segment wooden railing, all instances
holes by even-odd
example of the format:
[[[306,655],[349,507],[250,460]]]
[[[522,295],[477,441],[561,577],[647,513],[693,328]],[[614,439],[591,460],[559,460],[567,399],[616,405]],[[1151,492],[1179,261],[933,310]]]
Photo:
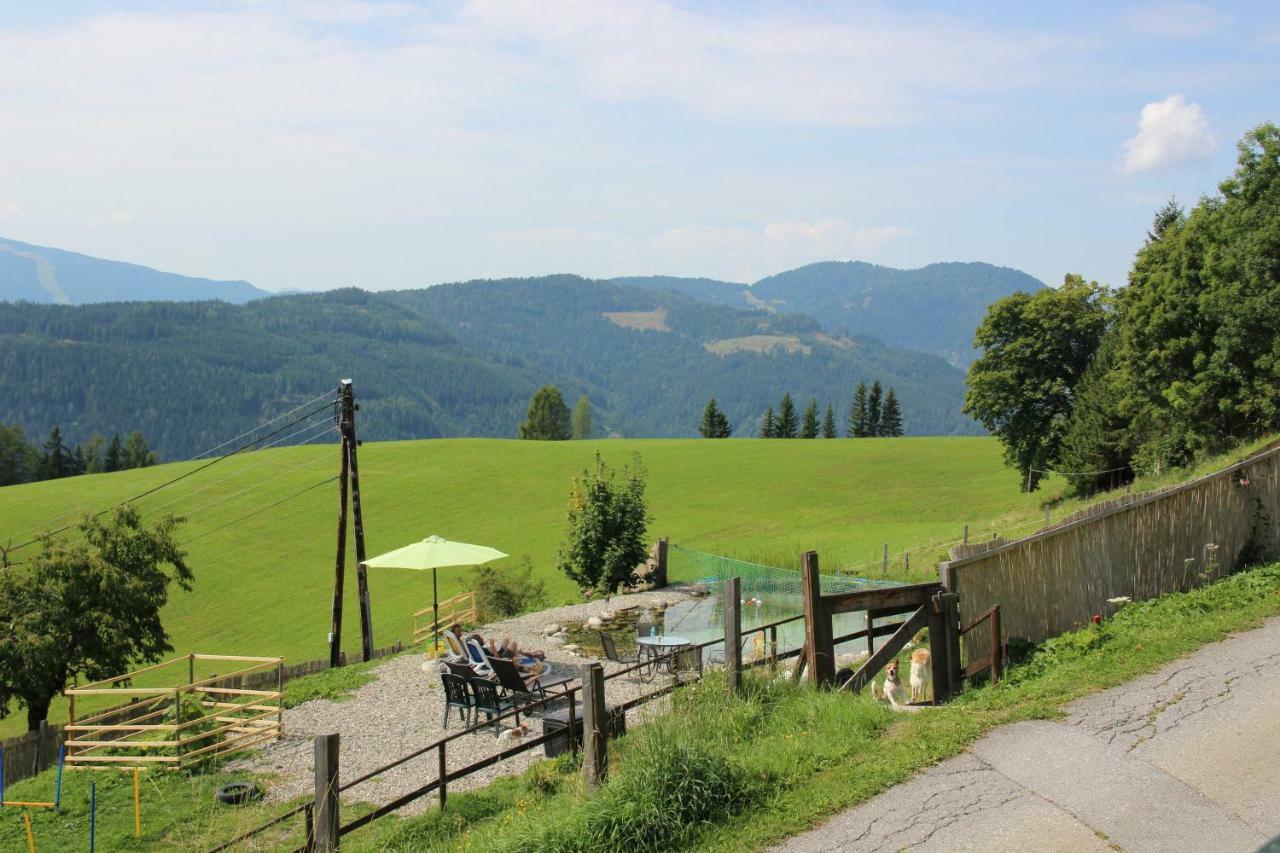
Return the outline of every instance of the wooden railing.
[[[478,620],[478,612],[476,602],[476,593],[472,591],[461,593],[438,603],[438,608],[428,607],[414,613],[413,643],[416,645],[421,643],[432,642],[451,624],[475,624]],[[434,615],[438,611],[438,618]]]
[[[191,654],[122,675],[65,690],[69,700],[65,762],[68,770],[181,768],[281,737],[283,729],[283,658]],[[132,697],[129,702],[113,710],[76,718],[76,699]],[[193,676],[197,663],[211,661],[249,664],[231,672],[197,681]],[[132,684],[142,672],[161,677],[170,667],[183,677],[171,686],[143,687]],[[274,690],[227,686],[228,681],[274,671]]]
[[[989,631],[989,640],[984,645],[990,650],[988,655],[968,662],[963,671],[965,678],[969,678],[989,668],[992,682],[999,681],[1003,674],[1004,664],[1003,643],[1001,629],[1000,606],[994,605],[976,617],[972,622],[960,629],[961,638],[978,628],[985,622]]]

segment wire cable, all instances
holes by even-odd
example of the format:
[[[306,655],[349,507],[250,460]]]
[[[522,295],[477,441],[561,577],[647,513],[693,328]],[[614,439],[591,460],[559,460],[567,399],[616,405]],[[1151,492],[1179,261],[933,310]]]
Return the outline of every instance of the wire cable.
[[[315,403],[319,400],[336,393],[338,389],[333,389],[299,405],[293,409],[267,421],[257,425],[235,437],[192,457],[190,461],[195,461],[243,438],[271,424]],[[337,403],[337,397],[332,397],[333,402]]]
[[[193,536],[182,543],[183,547],[255,516],[274,508],[334,481],[340,479],[340,475],[334,475],[268,505],[255,510],[212,529]]]

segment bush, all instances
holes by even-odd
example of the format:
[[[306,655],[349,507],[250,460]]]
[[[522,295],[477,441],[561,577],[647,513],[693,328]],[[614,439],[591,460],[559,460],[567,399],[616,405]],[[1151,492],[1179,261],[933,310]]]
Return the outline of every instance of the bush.
[[[485,564],[474,569],[472,582],[476,597],[478,617],[482,623],[512,617],[536,608],[545,603],[545,586],[543,581],[534,579],[531,560],[524,556],[518,568],[500,569]]]
[[[594,469],[584,471],[580,478],[575,478],[569,499],[566,541],[560,546],[559,567],[585,592],[612,593],[631,580],[635,567],[646,559],[648,551],[645,540],[649,520],[645,499],[644,467],[638,454],[624,471],[621,483],[615,483],[615,473],[596,452]]]

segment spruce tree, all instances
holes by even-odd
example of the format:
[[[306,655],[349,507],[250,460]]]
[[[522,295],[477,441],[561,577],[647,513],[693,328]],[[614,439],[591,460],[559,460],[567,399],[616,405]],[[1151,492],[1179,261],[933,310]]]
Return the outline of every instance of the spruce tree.
[[[113,435],[112,440],[104,457],[102,468],[103,472],[112,472],[122,470],[124,462],[124,452],[118,433]]]
[[[45,480],[61,478],[69,475],[72,464],[70,452],[67,447],[63,444],[59,427],[54,426],[48,440],[44,443],[39,466],[39,478]]]
[[[799,430],[799,419],[793,402],[789,392],[785,392],[781,402],[775,427],[776,437],[781,438],[796,438]]]
[[[776,421],[772,404],[766,410],[762,423],[760,437],[765,438],[777,438],[777,430]]]
[[[897,437],[903,435],[901,411],[894,389],[890,385],[885,399],[880,428],[880,434],[887,437]]]
[[[868,435],[867,429],[868,421],[867,398],[867,388],[865,382],[859,382],[851,406],[848,430],[848,437],[864,437]]]
[[[705,438],[729,438],[732,431],[726,416],[719,409],[713,396],[708,402],[704,410],[702,419],[699,429],[700,435]]]
[[[835,420],[833,406],[829,403],[823,420],[822,431],[822,437],[828,439],[836,438],[838,435]]]
[[[816,439],[819,435],[820,425],[817,400],[814,397],[804,412],[800,437],[808,439]]]
[[[881,383],[876,379],[871,387],[867,408],[867,419],[865,435],[872,437],[881,435],[882,403],[882,397],[883,393]]]

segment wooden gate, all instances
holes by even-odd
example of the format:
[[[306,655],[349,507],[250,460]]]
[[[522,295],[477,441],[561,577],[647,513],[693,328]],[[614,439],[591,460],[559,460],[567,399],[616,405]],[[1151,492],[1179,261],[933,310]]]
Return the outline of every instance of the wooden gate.
[[[873,651],[844,687],[854,691],[860,690],[921,630],[928,627],[934,702],[946,701],[958,687],[960,677],[957,596],[946,591],[940,583],[924,583],[826,595],[821,595],[818,556],[815,551],[803,555],[802,585],[804,601],[806,639],[802,659],[812,683],[818,686],[830,685],[835,679],[835,645],[855,639],[866,638],[871,651],[876,636],[889,636],[880,648]],[[832,616],[857,611],[866,612],[866,628],[840,637],[833,637]],[[876,620],[907,614],[905,622],[875,624]]]

